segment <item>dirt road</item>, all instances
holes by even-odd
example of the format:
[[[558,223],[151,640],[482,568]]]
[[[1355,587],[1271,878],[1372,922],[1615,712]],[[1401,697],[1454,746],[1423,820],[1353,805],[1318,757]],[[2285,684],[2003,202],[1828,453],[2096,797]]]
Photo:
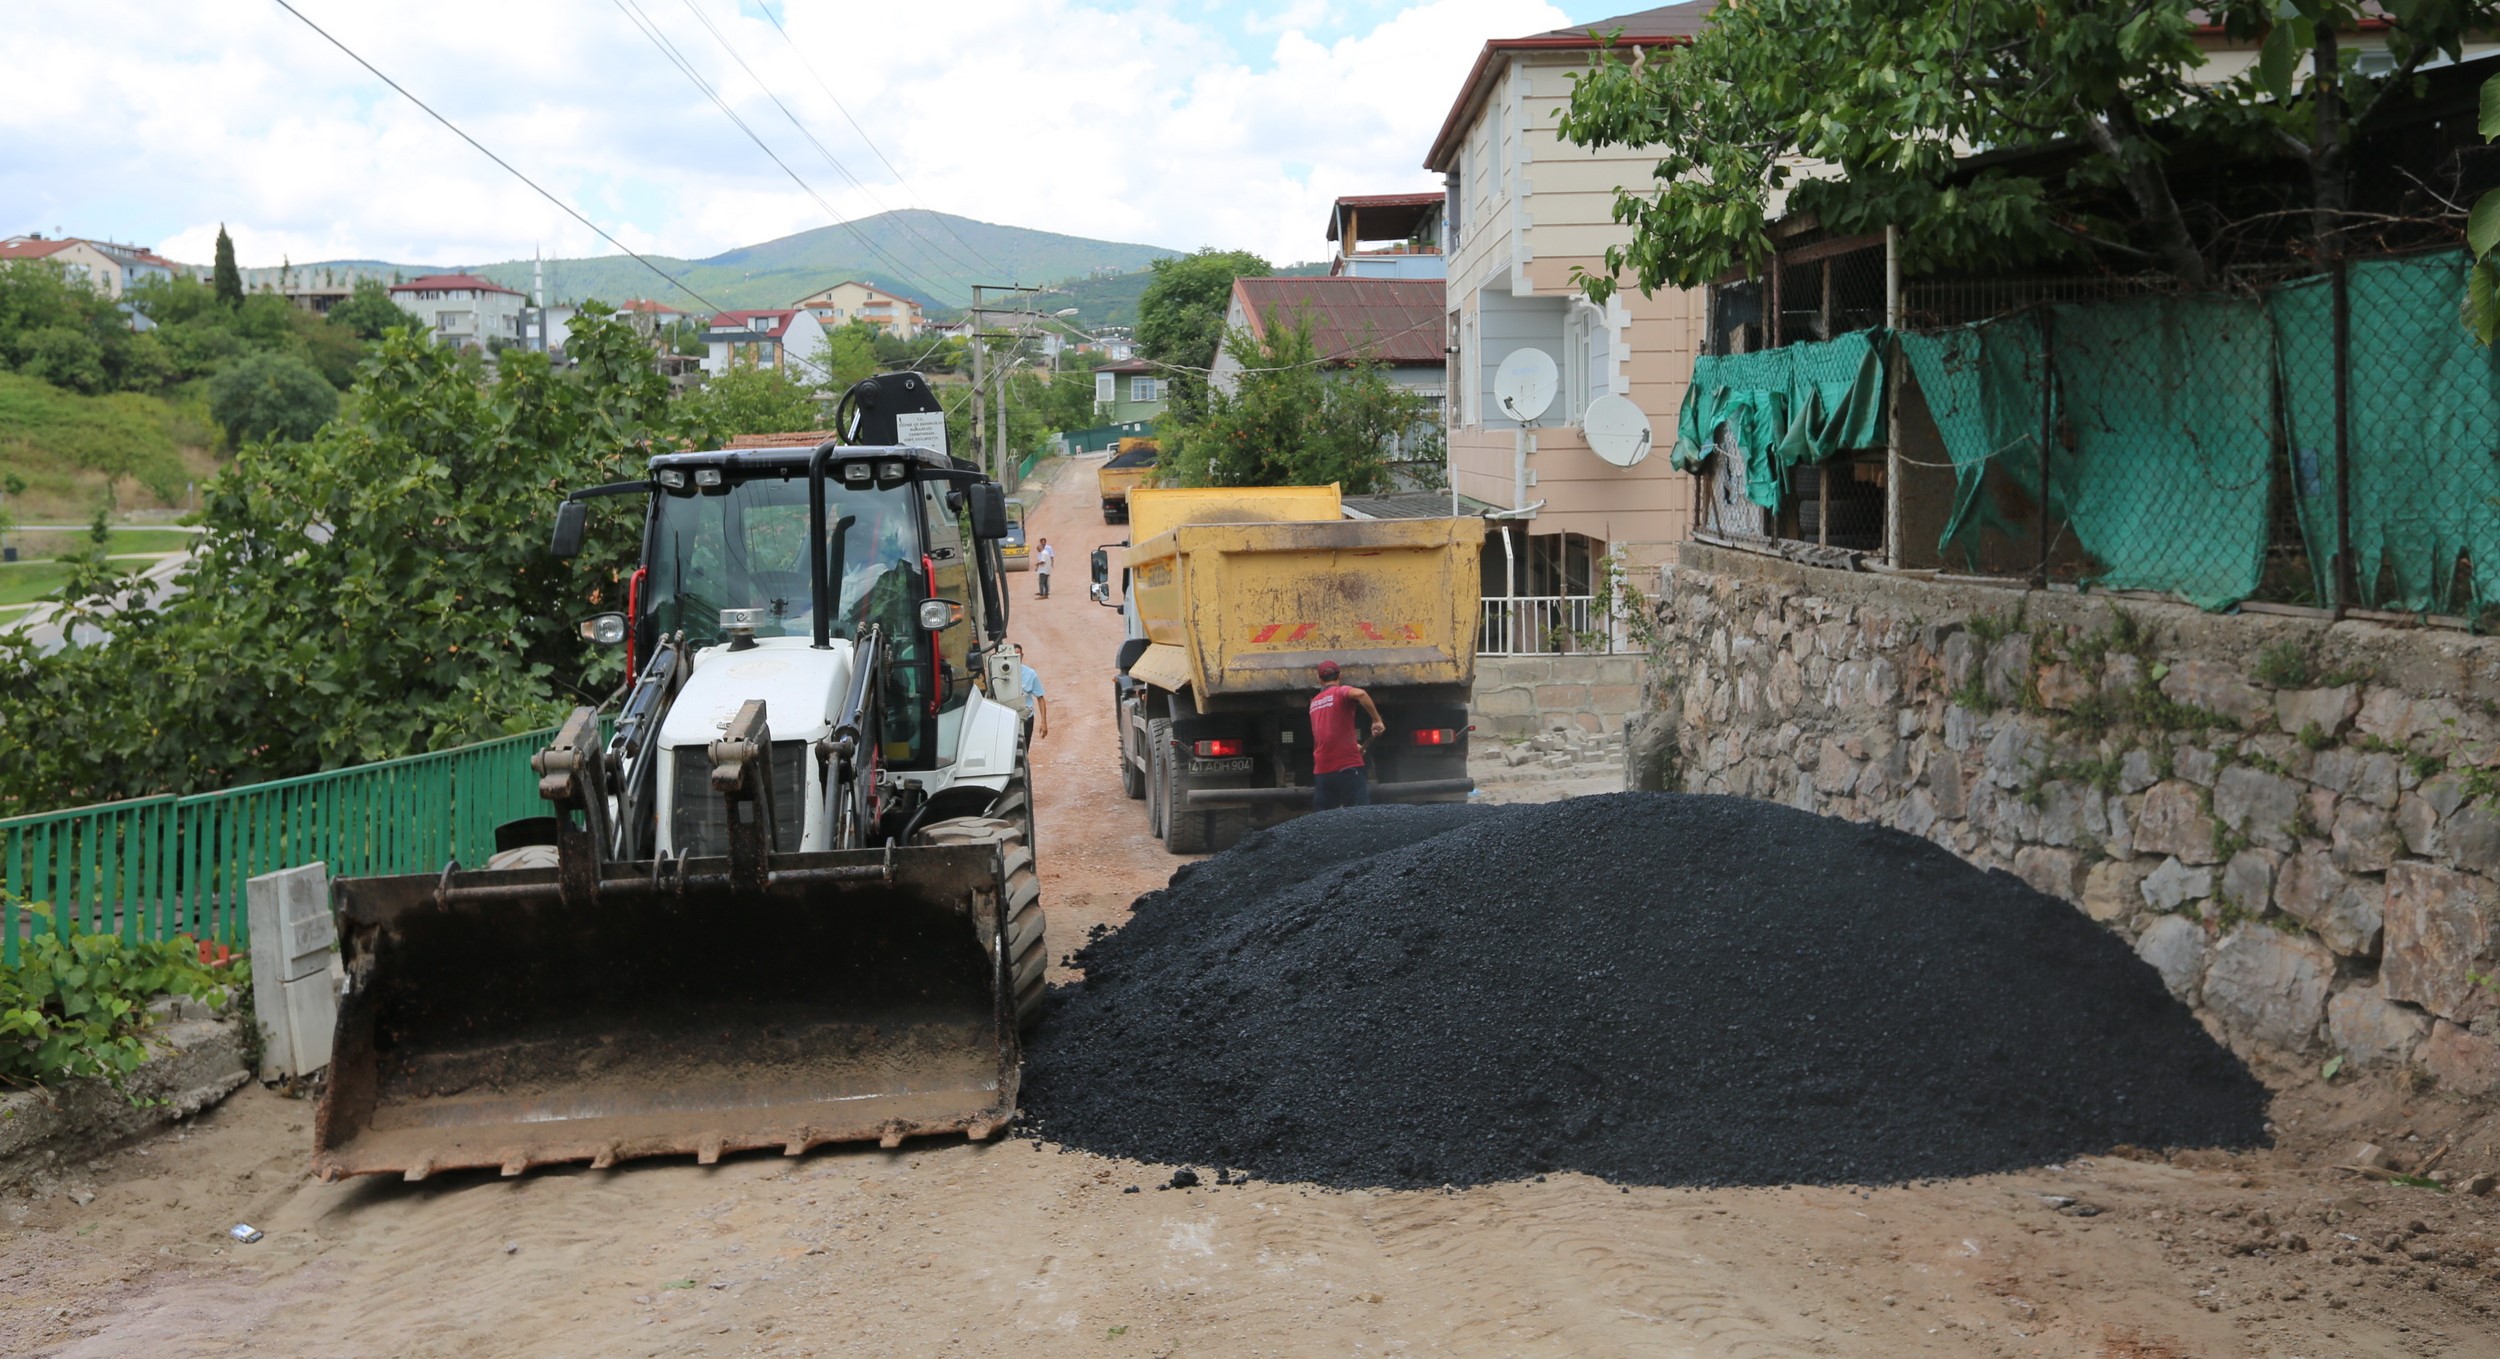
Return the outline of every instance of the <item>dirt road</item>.
[[[1172,1168],[1109,1161],[1030,1142],[952,1143],[576,1171],[321,1186],[305,1179],[311,1108],[253,1087],[184,1130],[63,1173],[0,1203],[0,1354],[192,1356],[1058,1355],[2032,1356],[2152,1359],[2500,1354],[2497,1200],[2348,1178],[2314,1154],[2363,1123],[2423,1154],[2449,1130],[2454,1110],[2377,1090],[2277,1105],[2292,1152],[2150,1160],[2102,1158],[2010,1176],[1889,1189],[1627,1190],[1575,1176],[1442,1193],[1329,1193],[1279,1183],[1163,1190]],[[1036,759],[1045,888],[1059,954],[1173,867],[1117,784],[1105,714],[1115,615],[1084,600],[1084,553],[1105,539],[1078,464],[1033,520],[1062,552],[1058,598],[1037,603],[1020,575],[1014,630],[1051,688],[1054,721]],[[2491,1129],[2463,1128],[2452,1165],[2492,1154]],[[220,1235],[238,1221],[268,1234],[249,1246]]]

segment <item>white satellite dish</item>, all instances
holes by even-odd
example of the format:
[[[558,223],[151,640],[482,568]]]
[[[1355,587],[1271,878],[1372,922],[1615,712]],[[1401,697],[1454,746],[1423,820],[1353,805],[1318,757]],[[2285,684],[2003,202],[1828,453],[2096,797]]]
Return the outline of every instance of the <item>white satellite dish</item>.
[[[1583,416],[1583,434],[1590,448],[1599,458],[1619,468],[1629,468],[1641,462],[1651,452],[1652,427],[1648,416],[1637,404],[1624,396],[1609,394],[1591,400]]]
[[[1537,419],[1549,408],[1557,391],[1559,374],[1555,360],[1541,349],[1523,348],[1512,352],[1500,364],[1493,385],[1496,406],[1504,415],[1523,423]]]

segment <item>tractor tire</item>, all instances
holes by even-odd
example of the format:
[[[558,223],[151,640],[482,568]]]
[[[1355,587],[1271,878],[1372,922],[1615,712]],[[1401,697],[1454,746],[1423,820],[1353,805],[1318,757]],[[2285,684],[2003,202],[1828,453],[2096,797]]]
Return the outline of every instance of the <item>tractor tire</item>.
[[[1169,720],[1157,718],[1148,720],[1146,731],[1146,797],[1151,834],[1160,839],[1166,835],[1170,816],[1170,785]]]
[[[1019,753],[1014,774],[987,814],[992,818],[1018,821],[1023,826],[1023,839],[1026,846],[1038,855],[1037,822],[1032,798],[1029,754]]]
[[[1044,992],[1044,975],[1048,962],[1045,915],[1039,901],[1039,881],[1032,850],[1025,838],[1027,822],[1012,816],[950,818],[924,826],[915,837],[917,843],[937,845],[997,844],[1001,846],[1008,919],[1008,943],[1018,1028],[1029,1031],[1038,1019]],[[995,922],[985,915],[974,922],[984,948],[996,953]],[[1011,782],[1008,793],[1018,792],[1018,783]]]

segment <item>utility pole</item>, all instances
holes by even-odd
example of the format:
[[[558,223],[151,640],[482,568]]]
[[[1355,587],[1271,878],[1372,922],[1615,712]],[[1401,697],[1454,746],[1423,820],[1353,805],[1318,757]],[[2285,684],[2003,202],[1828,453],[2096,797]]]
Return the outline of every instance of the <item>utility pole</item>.
[[[982,297],[985,285],[972,285],[973,306],[969,314],[971,322],[970,337],[971,344],[974,451],[977,460],[986,457],[985,410],[983,387],[984,377],[984,338],[982,332]]]

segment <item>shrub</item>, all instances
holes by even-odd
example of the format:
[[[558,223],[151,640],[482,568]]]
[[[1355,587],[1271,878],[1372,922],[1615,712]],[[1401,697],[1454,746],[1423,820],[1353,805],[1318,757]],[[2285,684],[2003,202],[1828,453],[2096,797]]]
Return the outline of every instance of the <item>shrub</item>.
[[[188,936],[134,944],[111,934],[75,933],[64,939],[49,931],[50,912],[33,905],[37,933],[26,941],[19,965],[0,969],[0,1083],[22,1085],[100,1076],[117,1083],[148,1059],[149,1003],[167,995],[189,996],[222,1010],[250,988],[248,962],[238,957],[216,967],[202,964],[200,944]]]
[[[234,447],[265,440],[306,441],[338,412],[338,393],[321,372],[302,360],[281,354],[259,353],[237,361],[210,382],[210,410]]]

